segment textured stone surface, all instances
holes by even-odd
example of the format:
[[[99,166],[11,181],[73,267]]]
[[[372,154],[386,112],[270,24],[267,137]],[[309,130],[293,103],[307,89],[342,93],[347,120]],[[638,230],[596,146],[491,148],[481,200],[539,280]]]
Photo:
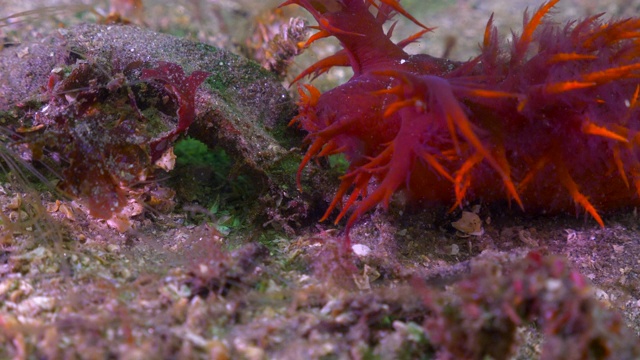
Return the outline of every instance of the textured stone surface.
[[[46,102],[46,86],[53,68],[65,68],[81,60],[95,64],[109,74],[121,73],[129,64],[140,62],[152,66],[159,61],[176,63],[184,68],[187,73],[197,70],[206,71],[211,74],[196,96],[197,117],[188,134],[211,146],[220,145],[237,159],[259,173],[281,173],[279,162],[283,157],[293,156],[274,137],[272,133],[282,134],[287,131],[286,126],[294,111],[294,106],[288,93],[273,76],[251,61],[221,49],[131,26],[80,25],[69,29],[59,29],[55,34],[40,41],[6,48],[0,53],[0,110],[8,110],[27,101]]]

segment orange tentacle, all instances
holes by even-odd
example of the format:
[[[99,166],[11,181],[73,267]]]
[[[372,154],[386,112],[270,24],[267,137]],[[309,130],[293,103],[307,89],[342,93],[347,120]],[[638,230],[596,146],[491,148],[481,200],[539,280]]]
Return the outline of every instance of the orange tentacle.
[[[544,4],[543,4],[529,21],[525,25],[522,34],[518,40],[515,46],[515,51],[514,55],[512,59],[512,64],[517,63],[524,57],[530,44],[532,40],[534,31],[540,24],[543,18],[549,11],[549,10],[559,2],[559,0],[552,0]]]
[[[560,164],[557,164],[558,174],[561,182],[564,187],[568,190],[574,201],[585,209],[596,221],[604,229],[604,223],[602,219],[593,205],[589,201],[587,197],[580,192],[578,186],[568,172],[564,165]]]
[[[620,142],[627,143],[630,141],[627,138],[619,134],[604,127],[595,124],[587,120],[582,126],[582,131],[583,133],[592,135],[599,136],[615,140]]]

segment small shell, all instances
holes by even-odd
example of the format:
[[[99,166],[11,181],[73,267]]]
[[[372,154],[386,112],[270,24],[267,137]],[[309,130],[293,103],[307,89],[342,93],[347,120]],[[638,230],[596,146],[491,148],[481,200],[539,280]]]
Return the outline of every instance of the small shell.
[[[7,209],[10,210],[19,210],[22,204],[22,197],[20,194],[16,194],[6,206]]]
[[[352,248],[353,253],[359,257],[365,257],[369,255],[370,254],[372,250],[368,246],[361,244],[354,244],[353,243]]]
[[[75,215],[72,208],[66,204],[61,204],[59,207],[59,211],[64,214],[67,219],[73,221],[75,221],[76,220]]]
[[[173,151],[173,147],[171,147],[165,151],[162,155],[155,163],[156,166],[166,171],[170,171],[171,170],[175,167],[176,157],[176,156]]]
[[[472,212],[463,211],[460,219],[456,221],[451,223],[454,228],[459,231],[465,235],[481,236],[484,232],[482,225],[482,221],[478,215]]]
[[[523,229],[518,232],[518,237],[520,241],[521,241],[530,247],[538,247],[539,245],[539,241],[533,237],[530,231],[526,230]]]
[[[58,211],[60,207],[61,203],[59,200],[56,200],[55,203],[48,203],[46,206],[47,212],[52,213],[54,213]]]
[[[26,211],[20,210],[18,211],[13,211],[9,213],[9,218],[11,222],[25,221],[26,220],[30,217],[29,216]]]

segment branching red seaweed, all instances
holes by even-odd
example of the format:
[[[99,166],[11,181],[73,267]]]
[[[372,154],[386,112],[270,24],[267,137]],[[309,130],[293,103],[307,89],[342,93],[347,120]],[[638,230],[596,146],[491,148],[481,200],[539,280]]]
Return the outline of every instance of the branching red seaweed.
[[[153,69],[143,69],[141,77],[142,80],[154,80],[162,82],[167,90],[175,96],[179,103],[179,107],[177,112],[178,118],[178,123],[175,129],[165,136],[156,140],[151,144],[152,160],[157,160],[171,143],[176,140],[177,136],[188,129],[193,122],[195,117],[195,97],[197,88],[209,77],[210,73],[202,71],[194,71],[187,77],[184,73],[182,67],[176,64],[162,61],[158,63],[158,67]]]

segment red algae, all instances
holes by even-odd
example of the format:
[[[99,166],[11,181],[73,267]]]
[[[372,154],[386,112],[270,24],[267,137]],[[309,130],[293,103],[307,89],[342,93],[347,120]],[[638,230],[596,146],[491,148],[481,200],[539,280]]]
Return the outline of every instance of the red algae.
[[[308,132],[307,139],[310,145],[300,166],[298,178],[311,158],[343,153],[351,164],[322,220],[327,219],[336,208],[341,207],[336,223],[352,209],[346,228],[347,234],[357,219],[380,202],[386,207],[395,192],[404,191],[410,200],[451,205],[452,209],[472,201],[512,201],[524,210],[538,212],[570,212],[583,210],[604,227],[600,212],[640,204],[639,118],[638,108],[640,64],[637,59],[640,54],[640,19],[605,20],[599,15],[561,25],[548,20],[548,13],[559,0],[546,2],[530,16],[525,12],[523,28],[508,47],[502,47],[492,17],[488,20],[479,55],[465,62],[455,62],[422,54],[410,55],[403,50],[405,46],[431,30],[402,8],[398,0],[362,0],[324,1],[290,0],[282,5],[298,4],[316,18],[318,31],[305,46],[330,35],[339,40],[344,49],[304,70],[296,80],[309,76],[318,76],[335,66],[350,66],[355,74],[348,82],[322,94],[311,85],[300,86],[299,114],[292,122]],[[383,27],[397,12],[423,29],[412,37],[395,43],[390,39],[393,28],[385,33]],[[369,188],[372,179],[377,180],[377,186]]]
[[[160,61],[157,68],[151,69],[143,69],[141,77],[142,80],[154,80],[162,82],[167,90],[175,96],[179,104],[177,112],[178,118],[178,123],[175,129],[168,134],[159,139],[154,140],[151,146],[151,156],[153,161],[157,161],[164,152],[177,138],[180,134],[186,131],[193,122],[196,116],[195,101],[196,92],[199,86],[209,77],[210,73],[203,71],[194,71],[187,78],[181,66],[177,64]]]
[[[80,59],[76,64],[69,66],[69,74],[64,77],[63,70],[54,70],[49,78],[44,96],[50,100],[38,111],[24,116],[21,127],[15,129],[16,137],[14,147],[24,143],[30,148],[33,160],[44,161],[50,153],[67,162],[60,174],[60,180],[57,186],[64,194],[85,200],[89,213],[96,218],[111,219],[118,216],[132,199],[140,195],[132,189],[152,178],[156,168],[156,161],[191,124],[195,116],[195,98],[197,89],[209,74],[202,71],[194,71],[187,78],[180,65],[160,61],[156,68],[140,69],[143,64],[138,62],[129,63],[122,72],[109,73],[103,65]],[[143,94],[146,87],[142,87],[137,79],[145,81],[158,81],[165,85],[166,94],[157,93],[163,97],[175,96],[178,120],[174,129],[158,134],[157,126],[150,125],[151,121],[141,113],[151,107],[145,104],[141,107],[136,99],[145,96],[147,102],[154,96]],[[171,103],[167,101],[166,107],[171,107]]]

